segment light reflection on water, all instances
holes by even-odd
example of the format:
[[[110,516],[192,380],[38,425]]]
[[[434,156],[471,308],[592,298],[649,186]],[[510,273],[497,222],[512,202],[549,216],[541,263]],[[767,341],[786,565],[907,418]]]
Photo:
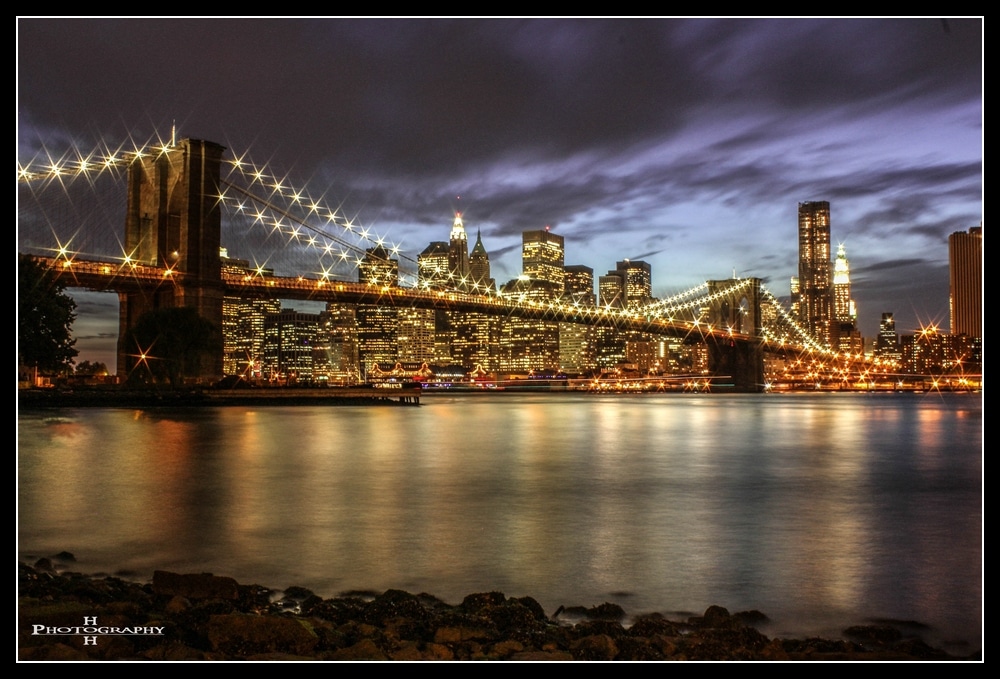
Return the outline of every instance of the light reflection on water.
[[[982,401],[978,395],[667,395],[499,394],[470,397],[435,395],[420,408],[341,407],[237,408],[144,411],[85,409],[19,415],[19,547],[22,558],[72,551],[84,572],[210,571],[274,587],[304,585],[327,597],[348,589],[428,591],[454,603],[475,590],[535,596],[550,613],[560,605],[618,602],[629,612],[701,612],[710,604],[763,610],[775,622],[770,634],[831,633],[871,616],[911,619],[934,625],[941,636],[981,643]]]

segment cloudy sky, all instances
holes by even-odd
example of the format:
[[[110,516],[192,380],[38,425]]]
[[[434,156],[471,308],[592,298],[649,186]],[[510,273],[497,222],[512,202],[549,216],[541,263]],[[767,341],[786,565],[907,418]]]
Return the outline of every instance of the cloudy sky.
[[[660,297],[737,273],[760,277],[775,295],[788,295],[790,277],[797,273],[797,203],[822,199],[831,203],[833,241],[846,246],[862,332],[874,336],[882,311],[893,311],[901,333],[933,321],[948,326],[947,236],[982,222],[982,23],[981,19],[645,19],[149,20],[19,18],[18,29],[18,163],[167,137],[175,121],[179,136],[213,140],[274,169],[415,256],[432,240],[447,240],[454,210],[461,210],[473,238],[479,229],[499,282],[520,274],[520,232],[547,226],[566,239],[566,264],[586,264],[600,276],[622,258],[644,259],[652,265],[654,293]],[[112,362],[117,308],[114,295],[80,294],[79,358]],[[20,197],[19,248],[24,244],[25,198]],[[251,258],[238,242],[230,242],[230,255]]]

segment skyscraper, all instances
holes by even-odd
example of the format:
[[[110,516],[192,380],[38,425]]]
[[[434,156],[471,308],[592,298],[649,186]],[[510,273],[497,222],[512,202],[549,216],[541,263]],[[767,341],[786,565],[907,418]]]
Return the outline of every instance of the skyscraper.
[[[850,269],[844,245],[840,243],[834,265],[833,292],[833,301],[834,317],[832,325],[832,331],[837,340],[833,345],[838,351],[859,354],[863,353],[864,347],[863,340],[856,326],[857,313],[854,301],[851,296]]]
[[[799,321],[821,345],[830,346],[832,338],[832,306],[830,231],[830,204],[825,201],[798,203],[799,259]]]
[[[976,338],[982,338],[982,271],[983,267],[982,240],[982,226],[970,228],[968,232],[955,232],[949,236],[950,306],[951,335],[963,334]]]
[[[622,277],[624,287],[625,303],[626,308],[639,308],[649,304],[652,300],[651,277],[651,267],[647,262],[637,260],[633,261],[627,259],[616,263],[616,269]]]
[[[454,281],[453,285],[463,290],[470,287],[469,275],[470,271],[470,262],[467,238],[461,213],[456,212],[450,236],[448,257],[449,261],[449,270]]]
[[[545,281],[551,283],[551,291],[554,297],[561,297],[564,287],[564,237],[551,233],[547,228],[543,230],[525,231],[522,235],[522,272],[532,280]]]
[[[844,245],[840,243],[838,250],[834,267],[834,278],[833,282],[834,292],[834,316],[836,321],[840,323],[853,323],[856,318],[856,313],[854,303],[851,297],[850,270]]]

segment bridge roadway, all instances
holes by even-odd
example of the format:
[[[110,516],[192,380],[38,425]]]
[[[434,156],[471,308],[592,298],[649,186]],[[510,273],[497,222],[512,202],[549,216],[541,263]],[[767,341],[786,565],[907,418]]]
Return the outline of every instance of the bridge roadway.
[[[222,271],[221,281],[226,295],[247,298],[271,298],[357,304],[368,304],[482,313],[496,316],[513,317],[621,328],[670,336],[740,344],[754,344],[751,336],[700,323],[644,316],[632,310],[569,305],[514,296],[480,295],[460,292],[392,286],[376,286],[363,283],[305,278],[238,274]],[[39,258],[42,263],[52,269],[68,287],[78,287],[98,291],[139,292],[167,285],[184,285],[185,274],[170,269],[129,263]]]

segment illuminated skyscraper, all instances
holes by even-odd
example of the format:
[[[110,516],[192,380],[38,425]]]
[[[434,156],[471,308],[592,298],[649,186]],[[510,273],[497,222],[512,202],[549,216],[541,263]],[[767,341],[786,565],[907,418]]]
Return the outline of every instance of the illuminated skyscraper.
[[[456,212],[450,236],[448,256],[449,260],[449,270],[454,281],[454,286],[464,290],[471,286],[469,278],[470,268],[470,261],[467,237],[462,219],[461,213]]]
[[[262,376],[266,379],[289,384],[298,383],[309,383],[313,381],[314,358],[319,330],[319,314],[297,312],[293,309],[287,309],[268,316],[265,322],[265,337],[263,347],[263,357]]]
[[[564,238],[545,229],[544,230],[526,231],[522,233],[522,271],[524,275],[534,280],[546,281],[553,284],[550,288],[555,297],[561,296],[564,288]]]
[[[621,276],[623,282],[624,300],[626,308],[638,308],[649,304],[652,299],[651,276],[651,268],[649,264],[643,261],[624,260],[616,263],[616,270]]]
[[[949,236],[950,304],[951,335],[964,334],[974,338],[982,338],[982,284],[983,257],[982,246],[982,226],[970,228],[968,232],[955,232]]]
[[[798,203],[799,259],[799,321],[820,344],[830,347],[832,336],[832,305],[830,234],[830,206],[828,201]]]
[[[834,309],[834,319],[832,325],[837,340],[834,346],[837,350],[854,354],[862,354],[864,348],[862,338],[856,326],[857,314],[854,301],[851,297],[850,270],[844,245],[840,243],[834,267],[833,291]]]
[[[854,302],[851,298],[849,263],[847,259],[844,245],[840,243],[838,250],[834,268],[834,315],[837,322],[844,323],[853,323],[856,319],[856,312]]]

